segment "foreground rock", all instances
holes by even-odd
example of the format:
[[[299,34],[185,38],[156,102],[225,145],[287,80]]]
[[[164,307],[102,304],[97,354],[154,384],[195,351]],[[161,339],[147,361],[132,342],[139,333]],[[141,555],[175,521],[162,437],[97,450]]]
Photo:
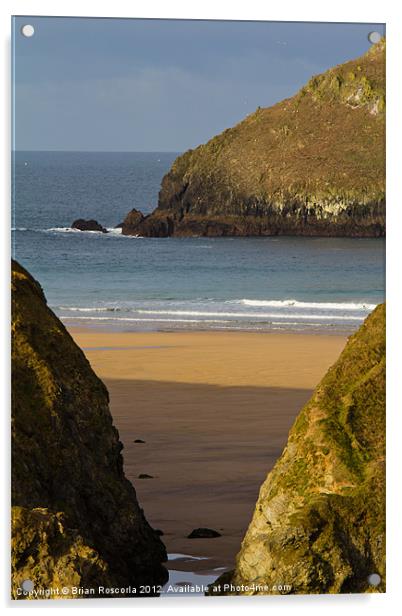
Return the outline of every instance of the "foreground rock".
[[[107,229],[100,225],[97,221],[92,219],[88,220],[82,219],[77,219],[72,223],[71,227],[83,231],[96,231],[104,233],[108,233]]]
[[[167,579],[167,573],[161,564],[167,557],[164,546],[155,531],[151,528],[138,504],[134,488],[124,475],[119,435],[112,422],[108,404],[108,392],[62,324],[48,307],[40,285],[17,262],[12,263],[12,517],[12,596],[18,599],[22,581],[31,580],[36,588],[45,588],[56,593],[63,587],[81,586],[97,590],[99,586],[158,585]]]
[[[344,593],[385,591],[385,478],[384,467],[385,445],[385,305],[380,305],[366,320],[357,333],[350,338],[341,356],[320,383],[309,403],[303,408],[290,432],[288,442],[280,458],[262,486],[253,517],[238,554],[235,570],[222,576],[215,584],[216,594]],[[378,586],[371,586],[368,579],[374,573],[382,579]]]
[[[385,41],[371,47],[365,55],[312,78],[296,95],[269,108],[259,108],[241,122],[202,145],[179,156],[162,182],[157,209],[149,216],[135,219],[125,230],[126,234],[161,237],[173,236],[261,236],[284,235],[372,237],[383,236],[385,230]]]

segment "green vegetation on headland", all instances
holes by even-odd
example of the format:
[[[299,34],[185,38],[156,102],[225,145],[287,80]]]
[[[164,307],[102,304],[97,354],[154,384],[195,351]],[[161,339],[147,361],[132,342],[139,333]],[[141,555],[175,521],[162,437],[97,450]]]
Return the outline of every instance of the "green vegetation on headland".
[[[348,341],[342,354],[317,387],[311,399],[301,411],[290,432],[287,444],[280,458],[262,486],[252,519],[238,555],[235,570],[222,576],[210,588],[210,594],[276,594],[385,592],[385,308],[384,304],[377,307],[360,328]],[[379,575],[381,580],[377,586],[370,585],[369,578],[373,573]]]
[[[31,583],[36,591],[47,590],[52,598],[72,598],[73,594],[62,594],[62,588],[84,587],[94,589],[96,597],[99,587],[153,586],[166,582],[167,572],[161,564],[167,557],[164,546],[156,532],[151,528],[138,504],[134,488],[124,475],[119,435],[112,422],[107,389],[94,373],[84,355],[59,320],[48,307],[41,287],[23,267],[13,260],[12,268],[12,598],[24,598],[21,592],[23,582],[28,580],[27,591]],[[48,598],[40,594],[29,598]]]
[[[385,41],[382,40],[361,57],[330,69],[321,75],[313,77],[296,95],[269,108],[259,108],[234,127],[226,130],[206,143],[179,156],[163,179],[157,209],[146,217],[135,210],[129,213],[122,227],[123,234],[150,236],[253,236],[286,235],[376,237],[385,235]]]

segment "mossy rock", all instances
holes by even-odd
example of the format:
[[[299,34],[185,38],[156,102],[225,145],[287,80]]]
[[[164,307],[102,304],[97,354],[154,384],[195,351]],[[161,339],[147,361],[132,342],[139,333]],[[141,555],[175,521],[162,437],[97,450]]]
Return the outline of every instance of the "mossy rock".
[[[350,337],[342,354],[317,387],[311,399],[301,411],[289,434],[287,446],[261,488],[255,511],[238,555],[235,571],[216,581],[209,594],[221,594],[223,585],[229,582],[236,586],[257,584],[273,589],[286,585],[286,590],[268,592],[273,594],[385,592],[385,305],[379,305],[355,334]],[[374,573],[381,575],[381,583],[377,586],[370,586],[369,576]],[[268,591],[249,590],[245,594],[264,594]],[[229,590],[226,594],[240,594]]]
[[[61,586],[80,584],[84,586],[112,585],[137,587],[142,584],[155,585],[165,581],[167,574],[161,563],[166,560],[166,551],[160,539],[149,525],[137,501],[135,490],[123,473],[122,447],[109,410],[107,389],[93,371],[84,355],[60,321],[48,307],[41,287],[21,265],[13,261],[12,266],[12,495],[13,517],[12,542],[12,597],[19,598],[18,590],[23,579],[31,579],[36,585],[55,590]]]

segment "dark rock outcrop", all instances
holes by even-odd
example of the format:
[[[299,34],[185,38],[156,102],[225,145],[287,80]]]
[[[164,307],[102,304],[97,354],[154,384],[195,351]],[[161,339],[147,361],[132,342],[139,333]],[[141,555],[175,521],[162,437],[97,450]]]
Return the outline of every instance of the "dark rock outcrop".
[[[125,233],[146,236],[260,236],[283,235],[375,237],[385,235],[385,41],[380,41],[364,55],[312,78],[296,95],[269,108],[259,108],[237,125],[225,131],[208,142],[178,157],[162,182],[157,209],[151,215],[141,218],[136,216],[132,226],[127,225]]]
[[[141,223],[144,219],[144,215],[140,212],[134,208],[128,213],[123,222],[121,226],[123,235],[137,235],[136,230]]]
[[[223,575],[210,589],[210,594],[271,594],[377,592],[385,592],[385,306],[380,304],[350,339],[338,360],[317,387],[311,399],[301,411],[290,432],[287,444],[280,458],[261,487],[253,518],[241,546],[234,571]],[[377,585],[369,584],[373,573],[382,581]]]
[[[188,538],[214,538],[222,536],[219,532],[212,529],[206,528],[195,528],[188,536]]]
[[[93,372],[88,361],[59,320],[47,306],[41,287],[22,266],[13,261],[12,269],[12,596],[18,599],[23,580],[30,580],[36,588],[44,588],[56,594],[64,587],[82,586],[95,589],[95,596],[99,586],[123,586],[157,585],[167,580],[167,573],[161,564],[167,557],[164,545],[148,523],[137,501],[134,486],[124,477],[122,447],[109,410],[107,389]]]
[[[108,232],[106,228],[101,225],[95,220],[91,219],[87,220],[83,219],[78,219],[73,222],[71,227],[83,231],[96,231],[104,233]]]

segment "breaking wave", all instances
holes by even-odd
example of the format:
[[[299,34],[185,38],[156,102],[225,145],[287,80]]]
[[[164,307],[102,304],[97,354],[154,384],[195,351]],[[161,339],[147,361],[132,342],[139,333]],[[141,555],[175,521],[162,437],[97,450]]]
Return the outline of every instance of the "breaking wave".
[[[238,299],[240,300],[228,300],[228,303],[239,304],[252,307],[264,307],[287,308],[317,309],[330,310],[365,311],[372,311],[376,306],[376,304],[364,303],[342,302],[338,303],[334,302],[308,302],[298,301],[294,299],[278,300]]]

